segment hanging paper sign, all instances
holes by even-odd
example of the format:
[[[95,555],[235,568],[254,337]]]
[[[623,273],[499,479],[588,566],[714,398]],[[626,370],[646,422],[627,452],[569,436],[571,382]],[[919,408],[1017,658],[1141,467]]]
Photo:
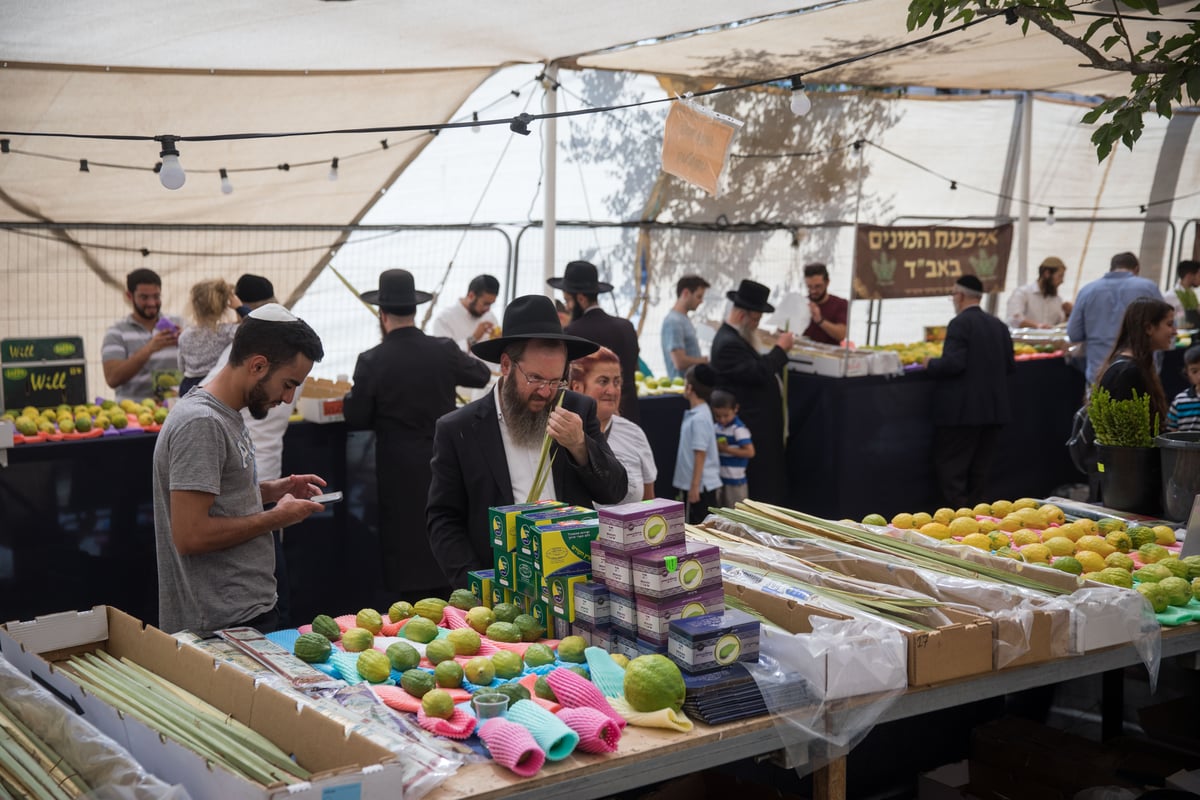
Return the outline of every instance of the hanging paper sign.
[[[986,293],[1003,291],[1012,241],[1012,223],[993,228],[936,227],[932,226],[911,227],[859,225],[856,233],[853,290],[855,299],[869,299],[940,296],[949,294],[958,277],[969,274],[979,277]]]
[[[679,100],[673,103],[665,124],[662,157],[663,170],[700,188],[716,197],[721,177],[725,168],[733,139],[744,123],[731,117],[718,113],[687,100]]]

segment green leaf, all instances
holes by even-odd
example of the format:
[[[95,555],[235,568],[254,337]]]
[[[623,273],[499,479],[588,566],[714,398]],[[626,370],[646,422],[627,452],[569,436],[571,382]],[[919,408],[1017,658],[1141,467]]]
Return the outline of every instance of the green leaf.
[[[1147,41],[1155,45],[1159,44],[1162,40],[1162,36],[1161,32],[1157,31],[1149,31],[1146,35]]]
[[[1200,67],[1190,67],[1186,73],[1186,85],[1188,95],[1192,101],[1200,101]]]
[[[1160,15],[1160,10],[1157,0],[1143,0],[1145,9],[1154,15]]]
[[[1089,26],[1082,38],[1085,42],[1089,41],[1094,34],[1100,29],[1108,25],[1110,21],[1106,18],[1102,17],[1093,21]]]
[[[1108,51],[1116,44],[1122,40],[1121,35],[1111,35],[1105,39],[1101,46],[1104,51]]]

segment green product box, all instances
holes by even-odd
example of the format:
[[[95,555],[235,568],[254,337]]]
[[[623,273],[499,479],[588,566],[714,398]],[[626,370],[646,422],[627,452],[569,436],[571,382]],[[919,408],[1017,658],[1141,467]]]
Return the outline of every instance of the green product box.
[[[492,603],[492,587],[495,570],[491,569],[489,570],[480,570],[468,572],[468,588],[487,607],[491,607]]]
[[[591,581],[591,572],[586,572],[574,575],[555,574],[548,580],[548,589],[550,597],[550,607],[552,615],[557,618],[570,622],[575,622],[575,609],[574,605],[575,587]]]
[[[594,517],[590,520],[578,519],[561,521],[535,528],[532,542],[534,562],[548,580],[556,574],[575,574],[591,570],[591,544],[599,536],[599,523]]]
[[[561,507],[565,504],[555,500],[545,500],[535,503],[526,503],[488,508],[488,519],[492,548],[498,551],[511,552],[517,548],[517,534],[516,521],[517,515],[524,511],[546,510]]]
[[[493,586],[501,587],[510,591],[515,590],[515,566],[512,552],[493,550]]]
[[[511,589],[505,588],[493,583],[490,594],[491,600],[490,606],[493,607],[502,603],[507,603],[511,604],[513,601],[513,593]]]
[[[515,550],[511,555],[514,574],[514,591],[531,598],[538,598],[540,594],[539,577],[536,573],[532,557],[523,554]]]
[[[549,632],[553,626],[553,619],[551,615],[549,605],[543,602],[531,600],[526,613],[530,614],[539,624]]]
[[[597,512],[593,509],[577,506],[565,506],[560,504],[554,508],[521,512],[517,514],[515,523],[517,535],[516,550],[525,555],[537,555],[534,551],[534,532],[538,527],[567,520],[582,519],[598,520]]]

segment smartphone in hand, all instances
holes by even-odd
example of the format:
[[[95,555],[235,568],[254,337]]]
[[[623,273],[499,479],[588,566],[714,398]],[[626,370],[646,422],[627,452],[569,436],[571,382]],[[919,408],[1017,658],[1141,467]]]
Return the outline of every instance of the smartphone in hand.
[[[311,498],[311,501],[325,504],[329,504],[339,502],[343,499],[343,491],[336,491],[315,496]]]

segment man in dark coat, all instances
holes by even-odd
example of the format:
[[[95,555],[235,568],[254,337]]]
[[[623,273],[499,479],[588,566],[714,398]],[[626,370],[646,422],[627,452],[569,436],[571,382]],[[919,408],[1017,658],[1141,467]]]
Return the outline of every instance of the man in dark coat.
[[[749,430],[755,444],[755,455],[746,469],[749,498],[784,505],[788,503],[788,482],[785,452],[784,409],[781,383],[788,359],[787,352],[795,342],[793,334],[786,331],[775,336],[775,344],[766,354],[760,354],[756,346],[759,323],[764,312],[774,312],[774,307],[768,303],[769,288],[751,280],[743,280],[736,291],[727,292],[727,297],[733,304],[728,316],[714,337],[709,363],[717,373],[716,388],[731,392],[740,406],[739,415]]]
[[[612,291],[612,284],[599,281],[596,267],[587,261],[572,261],[566,265],[563,278],[556,277],[546,280],[550,286],[563,292],[565,303],[573,319],[565,328],[565,333],[586,339],[611,350],[619,357],[622,378],[621,399],[619,411],[621,416],[637,423],[640,418],[634,374],[638,368],[640,349],[636,330],[629,320],[609,315],[597,303],[598,294]]]
[[[975,275],[964,275],[957,280],[951,294],[957,316],[948,324],[942,357],[926,359],[925,364],[930,376],[940,379],[933,401],[935,431],[933,448],[934,468],[945,503],[952,508],[969,507],[984,501],[982,494],[995,453],[1000,430],[1011,419],[1008,375],[1016,371],[1011,335],[1006,324],[979,307],[984,285]]]
[[[350,429],[373,429],[376,434],[376,470],[381,551],[384,580],[391,601],[402,599],[413,601],[427,596],[448,597],[449,589],[430,548],[425,527],[424,508],[431,480],[430,465],[436,421],[455,409],[455,386],[483,387],[491,377],[486,364],[466,354],[449,338],[428,336],[415,326],[416,306],[431,299],[431,294],[415,290],[411,273],[396,268],[381,274],[379,290],[362,294],[363,301],[379,306],[383,342],[358,356],[352,390],[344,399],[345,422]]]
[[[474,344],[471,351],[486,361],[500,364],[501,378],[490,394],[442,418],[437,422],[426,516],[431,547],[451,587],[467,587],[467,571],[490,568],[492,558],[487,508],[528,501],[544,436],[551,436],[552,476],[536,499],[554,499],[574,505],[620,502],[628,489],[625,469],[615,457],[600,430],[593,398],[565,390],[565,375],[568,362],[596,351],[597,344],[563,333],[553,302],[545,296],[530,295],[517,298],[505,310],[501,337]]]

